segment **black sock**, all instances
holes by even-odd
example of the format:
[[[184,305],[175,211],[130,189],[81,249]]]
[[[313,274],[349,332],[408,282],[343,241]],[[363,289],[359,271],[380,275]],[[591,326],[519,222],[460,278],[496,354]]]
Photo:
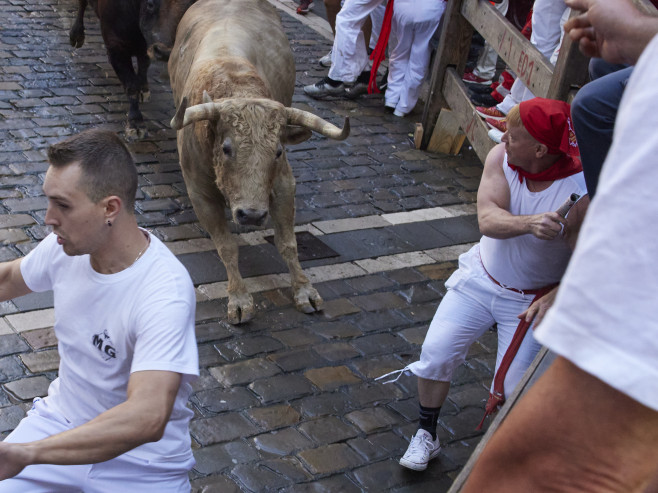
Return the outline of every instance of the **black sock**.
[[[325,79],[328,84],[333,87],[336,87],[342,84],[342,81],[338,81],[333,79],[331,79],[328,75]]]
[[[419,404],[419,428],[428,431],[432,435],[432,439],[435,440],[436,438],[436,433],[437,423],[441,407],[435,408],[428,408],[423,406]]]
[[[357,78],[356,82],[368,83],[370,79],[371,75],[371,71],[367,70],[362,72],[361,73]]]

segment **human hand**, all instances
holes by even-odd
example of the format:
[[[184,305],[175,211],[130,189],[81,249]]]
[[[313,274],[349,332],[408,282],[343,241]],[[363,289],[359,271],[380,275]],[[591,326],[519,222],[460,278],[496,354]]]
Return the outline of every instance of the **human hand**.
[[[533,330],[538,326],[543,319],[547,311],[554,303],[558,288],[556,287],[534,302],[522,313],[517,317],[526,321],[524,322],[530,323],[534,320],[535,322]]]
[[[566,219],[555,212],[547,212],[545,213],[528,216],[528,222],[529,232],[536,237],[543,240],[551,240],[556,238],[561,232],[563,228],[567,223]]]
[[[26,466],[30,464],[30,457],[25,444],[10,443],[4,442],[0,442],[0,481],[13,477],[20,473]]]
[[[583,13],[568,20],[563,27],[568,32],[572,40],[579,43],[580,50],[586,55],[592,57],[600,57],[611,63],[619,63],[634,64],[646,45],[658,31],[658,24],[651,17],[643,15],[633,4],[630,0],[565,0],[566,5]]]

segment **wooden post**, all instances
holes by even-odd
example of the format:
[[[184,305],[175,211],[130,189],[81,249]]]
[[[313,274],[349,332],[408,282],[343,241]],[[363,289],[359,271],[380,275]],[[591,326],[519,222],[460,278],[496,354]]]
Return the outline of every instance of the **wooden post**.
[[[588,72],[589,58],[582,54],[578,48],[578,44],[573,42],[569,36],[565,34],[560,48],[560,52],[557,60],[546,96],[547,98],[565,101],[569,101],[570,92],[587,83],[588,79]],[[578,15],[578,11],[572,11],[571,17]]]
[[[504,16],[487,1],[475,0],[464,0],[461,11],[465,19],[475,27],[478,31],[496,50],[498,54],[523,83],[537,96],[546,97],[553,72],[553,67],[549,62]]]
[[[464,70],[470,47],[473,29],[460,13],[461,0],[449,0],[441,22],[439,44],[433,62],[428,100],[425,105],[421,122],[424,130],[421,148],[426,149],[434,129],[435,123],[442,108],[446,106],[443,96],[443,82],[447,67],[452,66],[461,74]]]

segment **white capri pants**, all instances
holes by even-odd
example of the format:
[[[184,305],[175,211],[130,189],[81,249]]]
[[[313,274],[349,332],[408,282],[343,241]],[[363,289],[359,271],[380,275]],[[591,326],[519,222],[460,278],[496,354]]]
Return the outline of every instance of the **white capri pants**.
[[[186,463],[174,462],[153,462],[124,454],[118,457],[102,463],[86,465],[62,465],[40,464],[28,466],[17,476],[0,482],[0,493],[115,493],[119,492],[160,493],[189,493],[191,489],[187,472],[195,465],[193,460]],[[49,408],[45,400],[37,398],[28,414],[4,442],[25,443],[42,439],[71,429],[73,424]]]
[[[498,286],[489,278],[482,265],[478,245],[459,257],[459,268],[446,282],[447,292],[439,306],[429,328],[423,344],[420,359],[406,367],[417,376],[429,380],[450,382],[456,368],[464,362],[469,347],[496,322],[498,329],[498,344],[496,366],[497,370],[519,324],[518,315],[525,311],[534,298],[534,295],[522,294]],[[506,375],[504,383],[505,397],[509,397],[542,346],[534,339],[532,329],[528,331]]]

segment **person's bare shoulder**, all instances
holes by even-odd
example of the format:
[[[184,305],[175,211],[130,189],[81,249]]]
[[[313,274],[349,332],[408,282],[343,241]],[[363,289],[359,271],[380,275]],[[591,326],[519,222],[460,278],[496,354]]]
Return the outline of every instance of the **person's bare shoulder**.
[[[498,168],[502,168],[503,163],[505,154],[505,145],[501,143],[502,144],[498,144],[490,150],[486,158],[485,163],[485,168],[492,167]]]

